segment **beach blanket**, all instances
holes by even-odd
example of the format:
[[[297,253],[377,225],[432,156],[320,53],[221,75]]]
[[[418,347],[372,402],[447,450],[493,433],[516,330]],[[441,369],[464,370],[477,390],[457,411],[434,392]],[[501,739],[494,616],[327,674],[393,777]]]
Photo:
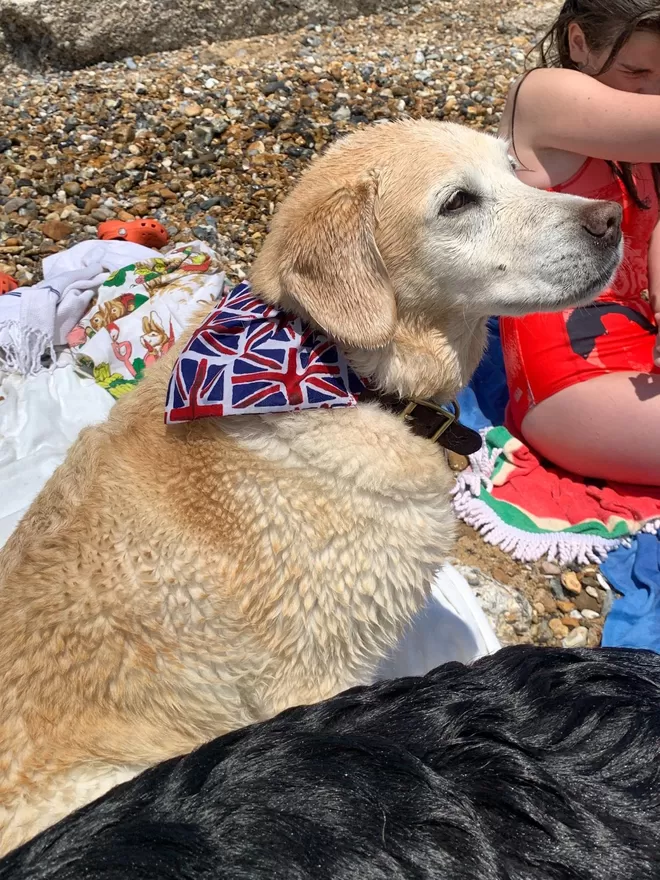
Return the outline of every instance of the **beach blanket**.
[[[486,541],[496,545],[520,561],[534,561],[546,555],[563,563],[598,561],[639,533],[656,533],[660,526],[660,490],[648,487],[630,486],[580,478],[546,463],[504,427],[504,411],[507,400],[505,375],[497,321],[491,321],[488,351],[469,387],[459,398],[464,423],[482,432],[483,448],[470,458],[470,468],[458,476],[454,492],[454,507],[460,518],[480,532]]]
[[[210,305],[222,295],[225,285],[225,278],[214,252],[203,242],[198,241],[179,245],[168,253],[126,265],[114,272],[100,285],[95,303],[68,335],[68,340],[79,368],[116,398],[130,391],[141,378],[148,367],[169,351],[195,312],[203,305]]]

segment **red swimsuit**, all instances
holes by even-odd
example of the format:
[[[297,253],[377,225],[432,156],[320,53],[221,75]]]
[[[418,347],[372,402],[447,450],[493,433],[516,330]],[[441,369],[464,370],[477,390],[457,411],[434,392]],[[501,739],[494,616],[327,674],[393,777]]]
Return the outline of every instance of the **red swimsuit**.
[[[571,179],[551,190],[602,200],[616,201],[623,206],[624,259],[612,285],[590,305],[557,313],[535,314],[520,318],[503,317],[499,320],[510,398],[507,417],[510,428],[519,434],[524,415],[536,404],[567,387],[607,373],[635,371],[660,373],[653,363],[653,352],[657,331],[652,308],[641,294],[648,289],[648,253],[650,239],[658,220],[659,208],[651,167],[645,164],[634,165],[633,174],[640,199],[649,205],[648,210],[638,207],[605,161],[589,158]]]

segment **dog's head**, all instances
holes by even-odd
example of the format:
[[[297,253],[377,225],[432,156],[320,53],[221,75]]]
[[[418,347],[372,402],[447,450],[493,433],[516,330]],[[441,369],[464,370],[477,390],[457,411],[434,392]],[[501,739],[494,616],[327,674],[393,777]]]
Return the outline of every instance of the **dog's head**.
[[[518,181],[504,142],[461,126],[427,121],[408,121],[373,126],[339,141],[314,163],[280,209],[252,274],[256,293],[310,320],[347,348],[354,361],[386,389],[404,394],[432,395],[467,380],[480,355],[485,321],[491,315],[562,309],[588,301],[609,283],[621,258],[620,208],[616,205],[536,190]],[[446,370],[432,369],[433,360],[455,361],[454,380],[447,381]]]

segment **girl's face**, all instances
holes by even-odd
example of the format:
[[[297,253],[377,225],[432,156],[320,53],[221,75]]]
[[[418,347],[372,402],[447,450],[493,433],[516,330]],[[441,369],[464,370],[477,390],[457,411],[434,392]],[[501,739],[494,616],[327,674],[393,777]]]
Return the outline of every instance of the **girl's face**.
[[[569,43],[571,58],[585,73],[595,76],[597,80],[610,87],[622,91],[653,95],[660,95],[660,34],[642,30],[634,32],[618,54],[609,68],[600,76],[597,72],[606,64],[612,47],[607,47],[597,53],[589,50],[583,33],[578,23],[572,23],[569,27]]]

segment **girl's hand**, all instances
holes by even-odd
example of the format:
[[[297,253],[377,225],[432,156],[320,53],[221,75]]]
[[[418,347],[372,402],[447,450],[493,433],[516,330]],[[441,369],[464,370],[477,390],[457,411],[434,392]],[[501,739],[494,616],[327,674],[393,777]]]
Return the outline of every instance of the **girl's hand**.
[[[656,367],[660,368],[660,332],[656,337],[653,353],[653,360]],[[656,312],[654,317],[656,325],[660,328],[660,312]]]

